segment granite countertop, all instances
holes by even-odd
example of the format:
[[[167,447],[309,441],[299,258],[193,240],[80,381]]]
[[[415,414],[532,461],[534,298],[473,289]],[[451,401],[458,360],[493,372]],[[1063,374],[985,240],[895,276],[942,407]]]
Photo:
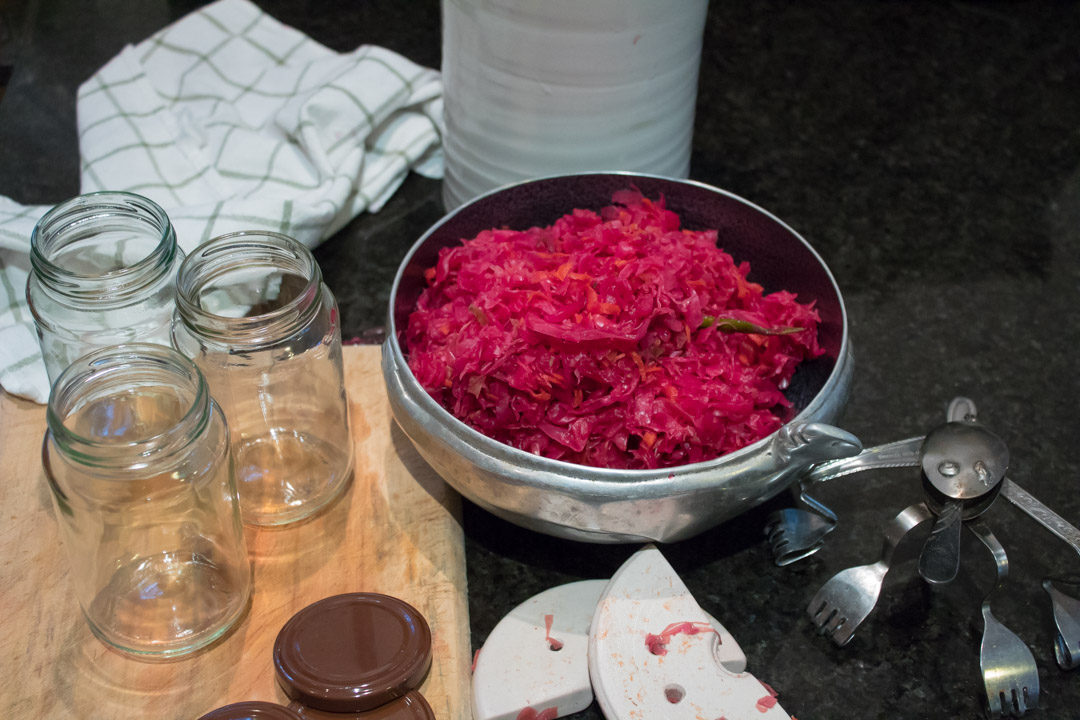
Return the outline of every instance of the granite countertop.
[[[706,29],[691,177],[734,192],[775,213],[807,238],[831,267],[846,301],[856,362],[852,396],[840,424],[870,445],[923,433],[940,422],[949,399],[962,393],[976,401],[982,420],[1006,440],[1012,452],[1011,477],[1075,524],[1080,524],[1080,464],[1076,459],[1080,268],[1080,5],[1071,3],[783,2],[731,3],[713,1]],[[696,538],[661,548],[702,604],[732,632],[748,656],[748,669],[778,690],[783,707],[802,718],[972,718],[980,716],[979,605],[994,576],[990,556],[967,534],[959,579],[939,589],[919,581],[910,560],[890,574],[875,613],[846,647],[837,648],[814,631],[803,610],[816,589],[837,570],[877,559],[883,522],[922,496],[915,470],[891,470],[837,480],[819,494],[841,518],[824,551],[784,569],[773,564],[761,530],[769,513],[794,502],[787,494]],[[201,4],[190,0],[26,0],[0,6],[0,73],[0,193],[23,203],[55,203],[79,191],[74,88],[127,43],[137,41]],[[518,529],[465,502],[464,515],[472,638],[477,648],[502,616],[535,593],[567,581],[610,576],[635,547],[573,543]],[[345,335],[371,338],[383,322],[391,278],[408,246],[442,214],[439,183],[412,175],[381,213],[360,216],[315,253],[340,301]],[[1077,555],[1004,500],[985,514],[1012,561],[1009,588],[994,599],[994,614],[1027,641],[1040,667],[1040,718],[1074,718],[1080,705],[1080,676],[1057,668],[1051,651],[1055,633],[1042,577],[1078,573]],[[294,0],[257,0],[262,9],[338,51],[369,43],[387,46],[423,65],[438,67],[440,49],[438,2],[368,1],[331,4]],[[596,706],[576,718],[601,718]]]

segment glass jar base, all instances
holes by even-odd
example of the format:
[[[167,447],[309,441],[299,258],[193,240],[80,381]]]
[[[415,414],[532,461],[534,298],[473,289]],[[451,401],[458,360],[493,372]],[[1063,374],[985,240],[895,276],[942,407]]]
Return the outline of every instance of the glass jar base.
[[[243,438],[233,448],[242,521],[249,525],[274,526],[297,522],[313,515],[338,497],[347,486],[352,467],[352,448],[333,444],[316,435],[291,428],[273,428],[261,435]]]
[[[84,613],[95,636],[119,652],[145,660],[168,660],[185,656],[211,644],[230,630],[246,611],[250,595],[249,577],[238,573],[235,568],[220,567],[207,555],[185,551],[161,553],[139,558],[117,570]]]

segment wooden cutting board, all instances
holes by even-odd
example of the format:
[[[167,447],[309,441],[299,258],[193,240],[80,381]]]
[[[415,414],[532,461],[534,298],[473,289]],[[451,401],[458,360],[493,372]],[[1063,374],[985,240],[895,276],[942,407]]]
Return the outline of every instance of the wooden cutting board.
[[[255,572],[252,606],[238,626],[221,642],[183,660],[151,664],[119,655],[92,636],[70,591],[67,564],[40,461],[40,448],[45,426],[44,407],[0,393],[0,623],[0,718],[164,718],[193,719],[219,705],[251,699],[289,704],[276,682],[271,651],[276,634],[292,614],[314,601],[342,592],[371,591],[394,595],[414,605],[428,619],[433,635],[433,666],[421,689],[440,720],[469,718],[469,643],[464,552],[459,497],[424,463],[392,420],[379,367],[379,347],[345,347],[345,371],[356,456],[354,483],[333,507],[307,523],[279,530],[247,529],[247,541]]]

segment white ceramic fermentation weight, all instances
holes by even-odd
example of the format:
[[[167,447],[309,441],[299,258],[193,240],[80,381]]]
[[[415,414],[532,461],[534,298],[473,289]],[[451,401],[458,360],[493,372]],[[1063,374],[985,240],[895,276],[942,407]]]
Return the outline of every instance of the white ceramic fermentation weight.
[[[524,717],[531,711],[542,717],[561,718],[587,708],[594,701],[588,654],[590,626],[610,581],[597,579],[574,582],[550,588],[520,604],[497,624],[476,656],[472,678],[474,720],[513,720]],[[716,635],[712,660],[731,673],[743,673],[747,658],[733,637],[714,617],[704,613]]]

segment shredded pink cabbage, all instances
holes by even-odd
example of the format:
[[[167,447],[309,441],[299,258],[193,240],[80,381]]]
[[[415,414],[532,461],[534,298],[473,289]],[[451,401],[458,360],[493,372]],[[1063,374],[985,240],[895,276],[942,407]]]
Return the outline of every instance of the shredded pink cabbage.
[[[666,209],[662,198],[654,201],[628,190],[618,193],[600,213],[577,209],[544,228],[487,230],[457,246],[443,249],[408,324],[405,338],[411,371],[428,393],[457,418],[491,438],[535,454],[583,465],[618,468],[670,467],[714,458],[745,446],[779,429],[788,402],[782,392],[801,360],[822,354],[817,341],[818,313],[786,290],[764,295],[760,286],[745,279],[750,269],[717,247],[717,232],[682,230],[678,215]]]

